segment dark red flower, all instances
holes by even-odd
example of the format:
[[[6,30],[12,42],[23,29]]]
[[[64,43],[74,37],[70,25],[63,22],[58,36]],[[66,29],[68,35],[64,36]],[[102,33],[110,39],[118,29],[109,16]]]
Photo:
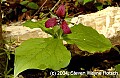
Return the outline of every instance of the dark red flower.
[[[56,18],[52,18],[48,19],[45,23],[45,26],[46,28],[53,27],[56,25],[57,25],[57,21]]]
[[[64,20],[65,14],[65,7],[66,6],[62,5],[57,9],[56,14],[58,18],[52,18],[48,19],[45,23],[45,26],[46,28],[53,27],[56,25],[60,25],[60,26],[62,29],[64,33],[64,34],[68,34],[71,33],[70,27],[69,29],[67,22]]]
[[[56,14],[57,16],[61,18],[64,18],[66,13],[65,11],[65,7],[66,6],[62,5],[57,9]]]
[[[63,21],[61,25],[62,31],[63,29],[64,34],[68,34],[72,32],[71,31],[69,27],[68,26],[67,22],[64,20]]]

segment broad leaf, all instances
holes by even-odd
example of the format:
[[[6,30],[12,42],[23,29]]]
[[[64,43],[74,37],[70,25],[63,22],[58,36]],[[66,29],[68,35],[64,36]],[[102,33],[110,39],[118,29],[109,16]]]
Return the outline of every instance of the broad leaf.
[[[91,52],[102,52],[111,48],[112,46],[111,41],[110,43],[109,39],[105,38],[104,36],[100,34],[95,30],[91,27],[85,26],[81,24],[77,25],[75,25],[75,26],[71,28],[72,33],[67,36],[69,38],[65,40],[69,43],[76,44],[81,50]]]
[[[24,8],[23,7],[22,12],[26,12],[27,10],[28,9]]]
[[[45,39],[36,38],[34,39],[30,39],[24,42],[17,48],[16,47],[15,58],[15,63],[14,76],[16,76],[21,72],[27,69],[35,69],[46,70],[44,69],[48,68],[55,70],[58,70],[65,67],[69,64],[71,57],[70,53],[64,46],[62,42],[62,40],[58,39],[47,38]]]
[[[83,4],[85,4],[92,1],[94,0],[84,0]]]
[[[103,4],[101,3],[95,3],[95,7],[99,10],[102,10],[103,8]]]
[[[23,1],[19,3],[22,5],[26,5],[29,1]]]
[[[29,21],[31,20],[26,21],[23,25],[24,26],[32,28],[40,28],[45,32],[53,36],[54,35],[54,31],[51,29],[45,27],[45,22],[47,19],[46,20],[42,20],[35,22]]]
[[[38,9],[38,5],[36,3],[32,2],[31,2],[29,3],[28,3],[27,7],[31,8],[32,9]]]
[[[116,72],[117,70],[120,74],[120,64],[119,64],[115,66]]]
[[[30,20],[26,21],[24,24],[23,22],[23,26],[25,26],[31,28],[39,28],[41,24],[38,23],[41,21],[35,22],[31,22],[33,21]]]

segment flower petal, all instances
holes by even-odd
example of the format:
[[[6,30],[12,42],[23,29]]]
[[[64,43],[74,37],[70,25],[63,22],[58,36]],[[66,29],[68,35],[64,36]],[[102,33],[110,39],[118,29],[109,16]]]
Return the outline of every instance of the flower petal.
[[[56,14],[58,17],[63,18],[65,17],[65,7],[66,6],[62,5],[57,9]]]
[[[57,22],[56,18],[52,18],[48,19],[45,23],[45,26],[46,28],[53,27],[57,24]]]
[[[72,32],[71,31],[69,27],[68,26],[67,22],[64,20],[63,21],[61,25],[62,31],[63,29],[64,34],[68,34]]]

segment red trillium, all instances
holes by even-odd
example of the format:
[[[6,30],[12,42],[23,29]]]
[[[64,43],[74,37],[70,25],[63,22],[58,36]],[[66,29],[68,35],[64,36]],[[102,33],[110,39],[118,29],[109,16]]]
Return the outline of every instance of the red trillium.
[[[45,27],[47,28],[54,27],[56,25],[60,25],[60,26],[62,29],[64,33],[64,34],[68,34],[72,32],[71,31],[69,27],[68,26],[67,22],[64,20],[66,12],[65,14],[65,7],[66,6],[62,5],[57,9],[56,14],[58,18],[52,18],[48,19],[45,23]]]

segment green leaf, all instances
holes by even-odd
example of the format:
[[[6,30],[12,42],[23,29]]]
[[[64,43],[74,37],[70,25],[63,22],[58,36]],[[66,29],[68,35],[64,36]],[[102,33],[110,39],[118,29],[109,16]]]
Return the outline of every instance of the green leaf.
[[[39,21],[37,22],[33,22],[30,20],[26,21],[24,24],[23,22],[23,26],[25,26],[31,28],[39,28],[40,26]]]
[[[38,5],[36,3],[32,2],[31,2],[29,3],[28,3],[27,7],[31,8],[32,9],[38,9]]]
[[[103,4],[101,3],[95,3],[95,7],[99,10],[102,10],[103,8]]]
[[[28,9],[24,8],[23,7],[22,12],[26,12],[27,10]]]
[[[104,36],[100,34],[95,30],[91,27],[82,25],[83,24],[78,24],[80,25],[75,25],[75,26],[71,28],[72,33],[67,36],[69,38],[65,40],[69,43],[76,44],[81,50],[91,52],[102,52],[111,48],[112,46],[112,45],[109,39],[105,38]]]
[[[116,72],[117,70],[120,74],[120,64],[119,64],[115,66]]]
[[[26,5],[29,1],[23,1],[19,3],[22,5]]]
[[[54,33],[53,29],[50,29],[45,27],[45,23],[47,19],[46,20],[42,20],[35,22],[31,22],[33,21],[29,20],[24,23],[23,22],[23,26],[29,27],[32,28],[40,28],[45,32],[53,36],[54,34]]]
[[[54,70],[58,70],[65,67],[69,64],[71,57],[70,53],[63,44],[61,39],[56,39],[48,38],[42,39],[44,38],[36,38],[34,39],[30,39],[24,42],[18,47],[16,48],[15,57],[15,64],[14,75],[15,77],[21,72],[27,69],[35,69],[46,70],[44,69],[49,68]]]
[[[83,4],[85,4],[89,2],[92,2],[94,0],[84,0]]]

